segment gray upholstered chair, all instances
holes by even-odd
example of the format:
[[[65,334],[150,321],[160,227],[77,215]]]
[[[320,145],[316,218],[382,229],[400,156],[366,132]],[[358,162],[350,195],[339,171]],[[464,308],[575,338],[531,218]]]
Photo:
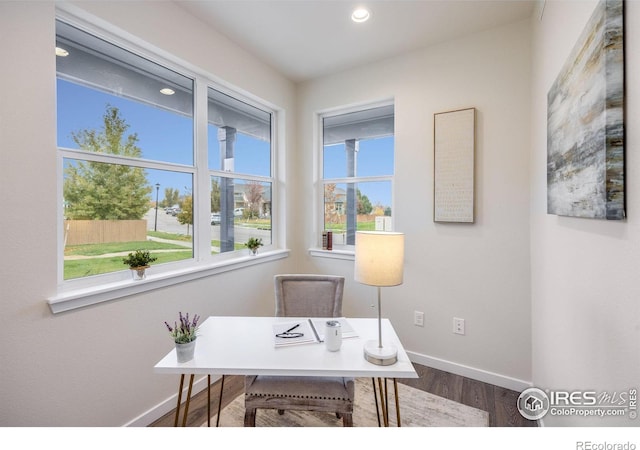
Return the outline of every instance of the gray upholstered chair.
[[[352,418],[354,395],[354,379],[339,377],[265,376],[245,376],[245,426],[255,426],[256,409],[276,409],[282,414],[284,410],[298,410],[331,412],[342,418],[344,426],[352,426]],[[276,316],[301,317],[342,317],[342,300],[344,285],[344,277],[327,275],[293,274],[275,275]]]

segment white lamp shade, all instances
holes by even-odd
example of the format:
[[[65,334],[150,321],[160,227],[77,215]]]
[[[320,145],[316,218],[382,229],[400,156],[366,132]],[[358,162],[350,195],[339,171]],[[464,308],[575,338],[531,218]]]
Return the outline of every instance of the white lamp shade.
[[[363,284],[382,287],[399,285],[403,283],[404,239],[404,233],[392,232],[363,232],[356,232],[355,251],[355,280]]]

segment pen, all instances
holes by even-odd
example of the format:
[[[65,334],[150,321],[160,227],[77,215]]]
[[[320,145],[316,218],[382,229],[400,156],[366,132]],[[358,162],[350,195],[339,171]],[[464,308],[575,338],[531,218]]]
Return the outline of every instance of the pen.
[[[297,328],[300,324],[296,324],[296,325],[289,329],[284,332],[284,333],[288,333]]]

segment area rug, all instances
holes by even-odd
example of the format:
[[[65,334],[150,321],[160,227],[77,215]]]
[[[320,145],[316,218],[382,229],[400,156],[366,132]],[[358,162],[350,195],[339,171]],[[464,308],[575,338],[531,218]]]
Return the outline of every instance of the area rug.
[[[471,407],[398,383],[402,427],[485,427],[489,424],[488,412]],[[330,413],[298,411],[286,411],[283,415],[279,415],[276,410],[258,409],[256,415],[256,427],[342,427],[342,420]],[[378,423],[371,379],[363,379],[357,378],[356,383],[353,423],[354,427],[377,427]],[[244,422],[244,394],[241,394],[221,411],[220,427],[242,427]],[[396,426],[396,417],[395,402],[393,398],[393,384],[389,381],[390,426]],[[210,424],[215,427],[215,414]],[[202,426],[207,426],[206,420]]]

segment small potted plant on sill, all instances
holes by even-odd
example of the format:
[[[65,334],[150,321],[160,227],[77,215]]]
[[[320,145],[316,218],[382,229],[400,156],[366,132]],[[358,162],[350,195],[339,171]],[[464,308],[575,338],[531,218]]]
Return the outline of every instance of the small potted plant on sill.
[[[196,313],[191,321],[189,318],[189,314],[187,313],[183,316],[181,312],[179,312],[179,321],[174,323],[173,327],[169,325],[166,321],[164,322],[170,334],[174,341],[176,348],[177,361],[180,363],[186,362],[193,359],[194,355],[197,333],[199,327],[198,322],[200,318]]]
[[[259,248],[259,247],[263,246],[262,238],[260,238],[250,237],[248,241],[245,244],[246,248],[247,246],[251,252],[251,255],[254,256],[256,255]]]
[[[149,264],[157,260],[157,258],[152,256],[151,255],[148,250],[136,250],[135,252],[129,253],[127,257],[123,259],[123,263],[129,266],[132,271],[132,275],[134,280],[142,280],[146,278],[146,269],[150,267]]]

